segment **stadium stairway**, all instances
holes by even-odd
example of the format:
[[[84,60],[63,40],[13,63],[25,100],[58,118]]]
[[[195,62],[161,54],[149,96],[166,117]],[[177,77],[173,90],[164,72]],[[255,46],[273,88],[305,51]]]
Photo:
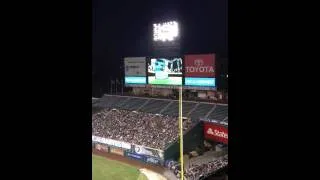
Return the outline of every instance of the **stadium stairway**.
[[[216,109],[217,105],[215,104],[212,108],[205,116],[205,118],[209,118],[208,117],[211,113],[212,112]]]
[[[160,113],[161,114],[163,114],[175,117],[175,116],[179,116],[179,103],[176,101],[171,101],[169,105],[168,103],[168,107],[167,105]]]
[[[213,108],[214,104],[203,103],[199,103],[199,105],[197,107],[190,115],[191,118],[194,119],[204,118],[208,112],[209,111]]]
[[[170,101],[169,104],[166,105],[159,113],[159,114],[163,114],[164,110],[165,112],[166,110],[173,102],[174,101]]]
[[[224,122],[228,123],[228,116],[226,117],[221,121]]]
[[[143,107],[147,104],[149,103],[150,99],[147,99],[146,102],[145,102],[135,111],[139,111],[139,110],[143,108],[141,107]]]
[[[161,114],[165,114],[171,116],[178,116],[179,114],[179,102],[177,101],[172,101],[172,103],[171,103],[160,112]],[[182,108],[183,110],[182,115],[183,117],[187,117],[191,110],[195,108],[194,107],[198,104],[194,102],[183,102],[182,104]]]
[[[190,112],[185,116],[190,116],[191,113],[198,107],[200,103],[198,103],[193,107],[194,108],[190,110]]]
[[[144,112],[157,114],[158,113],[172,101],[165,100],[151,99],[150,100],[145,106],[144,106],[139,110]]]
[[[142,105],[140,104],[144,104],[146,100],[147,99],[141,98],[130,98],[130,100],[123,104],[121,108],[124,109],[131,111],[136,110]]]
[[[226,119],[228,116],[228,106],[222,105],[217,105],[217,106],[208,116],[209,119],[218,120],[218,121],[222,121],[226,120]]]
[[[189,113],[194,109],[197,104],[198,103],[192,102],[183,102],[183,115],[184,117],[188,117]]]
[[[125,105],[129,100],[130,102],[131,97],[128,97],[128,98],[120,102],[115,106],[118,108],[124,107],[122,106]]]
[[[100,102],[97,103],[98,106],[105,108],[111,108],[118,99],[116,98],[118,97],[105,95],[101,98]]]
[[[124,97],[114,96],[106,95],[103,97],[103,101],[101,101],[101,105],[102,103],[103,107],[112,108],[121,108],[123,103],[127,100],[128,100],[128,97]]]

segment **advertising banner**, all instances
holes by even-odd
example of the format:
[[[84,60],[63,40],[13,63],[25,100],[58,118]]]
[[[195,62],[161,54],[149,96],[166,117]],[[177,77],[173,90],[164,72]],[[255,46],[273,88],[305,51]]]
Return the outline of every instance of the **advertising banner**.
[[[185,77],[215,77],[215,54],[201,54],[197,55],[186,55],[185,58]]]
[[[146,84],[125,84],[126,87],[136,87],[145,88],[146,86]]]
[[[145,162],[145,158],[147,158],[145,156],[133,153],[129,152],[127,152],[125,153],[127,157],[129,157],[133,159],[139,160]]]
[[[124,156],[124,150],[119,148],[111,147],[110,148],[110,153],[116,154],[119,155]]]
[[[125,76],[146,76],[146,57],[128,57],[124,58],[124,64]]]
[[[182,85],[182,69],[183,67],[182,58],[151,58],[151,59],[148,63],[148,84],[157,85]]]
[[[219,142],[223,143],[228,144],[228,130],[225,126],[217,125],[212,123],[204,122],[204,134],[205,138],[213,140]]]
[[[145,84],[147,83],[146,81],[146,77],[136,77],[132,76],[130,77],[125,77],[125,84],[137,84],[137,85],[141,84]]]
[[[159,89],[179,89],[180,87],[176,85],[150,85],[150,88]]]
[[[217,89],[216,86],[212,87],[213,86],[186,86],[186,85],[182,87],[185,89],[189,89],[194,91],[199,90],[216,90]]]
[[[215,82],[215,78],[198,78],[190,77],[186,77],[185,80],[185,85],[188,86],[202,86],[215,87],[216,83]]]
[[[108,145],[117,147],[125,149],[131,149],[131,144],[115,140],[105,138],[96,136],[92,136],[92,140],[93,142],[97,142],[99,143]]]
[[[151,164],[163,166],[163,164],[164,164],[162,160],[158,158],[148,156],[147,155],[145,159],[146,163],[150,163]]]
[[[142,146],[137,145],[133,145],[132,148],[132,152],[134,152],[136,154],[143,155],[151,157],[159,158],[159,159],[163,160],[164,156],[164,152],[161,150],[150,148]]]
[[[107,152],[109,152],[108,146],[102,145],[97,143],[95,146],[96,149],[100,151]]]

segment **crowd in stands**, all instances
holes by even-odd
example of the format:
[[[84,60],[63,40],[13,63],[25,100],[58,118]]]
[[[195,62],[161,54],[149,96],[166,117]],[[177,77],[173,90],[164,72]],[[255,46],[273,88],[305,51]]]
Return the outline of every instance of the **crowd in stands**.
[[[228,165],[228,155],[224,155],[226,156],[219,158],[221,159],[214,160],[207,163],[202,164],[198,165],[193,165],[190,167],[186,169],[185,168],[184,175],[185,179],[190,180],[198,180],[206,178],[222,169],[227,167]],[[168,168],[179,178],[181,174],[180,168],[181,168],[179,163],[177,162],[170,167]]]
[[[120,141],[127,142],[132,144],[141,145],[153,148],[160,149],[165,149],[165,147],[178,139],[179,128],[178,127],[178,121],[177,117],[171,117],[166,115],[154,114],[142,112],[124,110],[114,109],[105,109],[92,115],[92,135]],[[186,132],[190,128],[195,124],[190,120],[185,120],[183,123],[183,128]]]

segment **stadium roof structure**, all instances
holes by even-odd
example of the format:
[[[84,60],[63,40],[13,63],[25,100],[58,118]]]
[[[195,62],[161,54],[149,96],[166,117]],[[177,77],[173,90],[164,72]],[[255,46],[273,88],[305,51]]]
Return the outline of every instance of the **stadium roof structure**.
[[[99,101],[99,98],[96,98],[92,97],[92,104],[93,104]]]
[[[123,109],[133,111],[138,111],[156,114],[160,114],[172,116],[178,116],[179,112],[178,111],[178,100],[164,99],[143,97],[112,95],[105,94],[102,98],[98,99],[92,99],[92,104],[93,108],[112,108]],[[193,121],[202,120],[220,124],[228,127],[228,104],[223,104],[213,103],[193,101],[183,101],[183,117],[190,117]]]

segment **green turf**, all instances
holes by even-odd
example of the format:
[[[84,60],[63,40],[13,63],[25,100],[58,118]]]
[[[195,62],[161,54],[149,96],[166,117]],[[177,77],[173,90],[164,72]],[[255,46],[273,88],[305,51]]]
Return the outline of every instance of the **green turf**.
[[[106,158],[94,155],[92,155],[92,179],[95,180],[147,180],[147,179],[144,175],[139,172],[139,170],[134,167],[128,165],[123,163],[111,160],[106,159]]]
[[[169,79],[155,79],[155,77],[153,76],[149,76],[149,80],[148,78],[149,84],[160,85],[181,85],[182,83],[182,77],[169,77]]]

